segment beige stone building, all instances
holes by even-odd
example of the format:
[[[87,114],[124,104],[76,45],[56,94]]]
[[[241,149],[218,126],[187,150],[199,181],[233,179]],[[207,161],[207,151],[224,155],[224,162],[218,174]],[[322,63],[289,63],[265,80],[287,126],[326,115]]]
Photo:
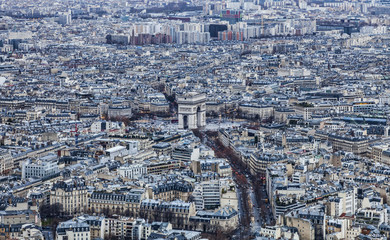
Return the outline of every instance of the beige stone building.
[[[8,173],[10,171],[14,168],[14,163],[13,158],[10,153],[11,152],[5,151],[0,151],[0,173],[5,174],[3,173]]]
[[[240,110],[243,116],[253,118],[266,119],[273,116],[274,112],[274,108],[271,106],[252,105],[246,104],[241,104],[239,107]]]
[[[165,202],[157,200],[146,199],[141,202],[139,213],[139,217],[147,219],[150,221],[157,221],[170,222],[173,228],[186,229],[190,228],[190,217],[196,215],[195,205],[192,201],[192,203],[185,202],[178,200],[170,202]]]
[[[63,209],[62,210],[65,215],[73,215],[82,213],[87,210],[88,202],[88,196],[87,187],[82,179],[68,179],[70,180],[60,181],[53,185],[50,195],[50,204],[61,204]]]
[[[280,218],[283,222],[283,224],[289,227],[294,227],[298,229],[298,233],[300,237],[301,240],[314,240],[315,238],[315,229],[311,222],[309,220],[296,217],[292,216],[285,216]]]
[[[189,200],[189,196],[191,195],[193,191],[193,187],[190,183],[183,181],[177,181],[173,182],[164,182],[157,185],[152,186],[148,186],[147,189],[149,196],[153,199],[157,199],[165,201],[171,201],[178,200],[187,201]]]
[[[141,200],[145,197],[144,190],[132,189],[126,194],[117,193],[109,192],[95,192],[90,196],[88,206],[88,211],[94,213],[101,213],[105,215],[117,214],[121,214],[128,217],[137,217],[139,211]]]

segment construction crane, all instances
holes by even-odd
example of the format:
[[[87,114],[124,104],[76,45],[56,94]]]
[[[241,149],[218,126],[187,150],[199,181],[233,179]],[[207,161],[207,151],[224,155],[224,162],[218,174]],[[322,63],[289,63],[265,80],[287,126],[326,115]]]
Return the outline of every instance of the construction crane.
[[[78,126],[76,122],[75,126],[75,130],[69,131],[75,133],[75,145],[79,144],[78,143],[78,137],[79,135],[78,130]]]

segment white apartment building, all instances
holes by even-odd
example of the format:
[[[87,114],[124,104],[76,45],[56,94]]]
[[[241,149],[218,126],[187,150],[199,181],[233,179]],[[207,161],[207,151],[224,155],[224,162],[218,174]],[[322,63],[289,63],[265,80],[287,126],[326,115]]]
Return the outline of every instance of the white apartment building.
[[[195,205],[197,211],[210,209],[214,209],[218,208],[221,204],[221,185],[219,180],[210,180],[212,181],[208,181],[202,182],[196,185],[193,192],[194,199]]]
[[[33,178],[44,178],[58,173],[59,171],[58,165],[56,160],[49,161],[45,162],[40,160],[34,163],[31,162],[31,160],[28,160],[23,163],[22,168],[22,179]]]
[[[121,129],[124,128],[124,124],[121,122],[103,121],[97,121],[92,124],[90,128],[92,133],[97,133],[109,131],[117,129]]]
[[[131,179],[137,179],[141,176],[145,174],[147,174],[147,168],[145,165],[141,164],[133,164],[129,166],[123,166],[118,169],[119,175],[126,178]]]
[[[121,157],[127,155],[128,155],[128,150],[125,146],[121,146],[119,145],[106,150],[106,155],[109,159],[110,160],[115,160],[115,157]]]
[[[56,240],[89,240],[91,239],[90,232],[90,227],[87,223],[79,221],[69,220],[70,221],[63,222],[58,225],[56,231]]]

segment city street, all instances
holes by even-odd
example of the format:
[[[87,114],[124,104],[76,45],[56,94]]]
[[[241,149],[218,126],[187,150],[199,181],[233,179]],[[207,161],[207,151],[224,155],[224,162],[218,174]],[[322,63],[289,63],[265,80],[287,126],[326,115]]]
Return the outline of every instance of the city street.
[[[246,239],[259,231],[262,225],[268,225],[272,224],[272,213],[265,188],[265,184],[255,184],[254,177],[250,175],[250,174],[240,160],[232,150],[223,146],[219,140],[215,132],[207,132],[205,137],[202,133],[202,135],[205,139],[206,144],[214,150],[217,157],[222,157],[228,159],[232,167],[233,173],[233,178],[237,185],[237,194],[239,206],[240,222],[240,227],[236,233],[238,239]],[[249,220],[250,224],[250,228],[248,228],[246,224]]]

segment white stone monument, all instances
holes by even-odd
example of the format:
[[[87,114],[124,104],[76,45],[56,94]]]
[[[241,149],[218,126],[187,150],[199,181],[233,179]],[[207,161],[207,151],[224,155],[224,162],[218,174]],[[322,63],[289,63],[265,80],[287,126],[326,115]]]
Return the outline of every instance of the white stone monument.
[[[179,129],[194,129],[204,127],[206,124],[206,96],[207,95],[193,92],[178,96],[178,117]]]

